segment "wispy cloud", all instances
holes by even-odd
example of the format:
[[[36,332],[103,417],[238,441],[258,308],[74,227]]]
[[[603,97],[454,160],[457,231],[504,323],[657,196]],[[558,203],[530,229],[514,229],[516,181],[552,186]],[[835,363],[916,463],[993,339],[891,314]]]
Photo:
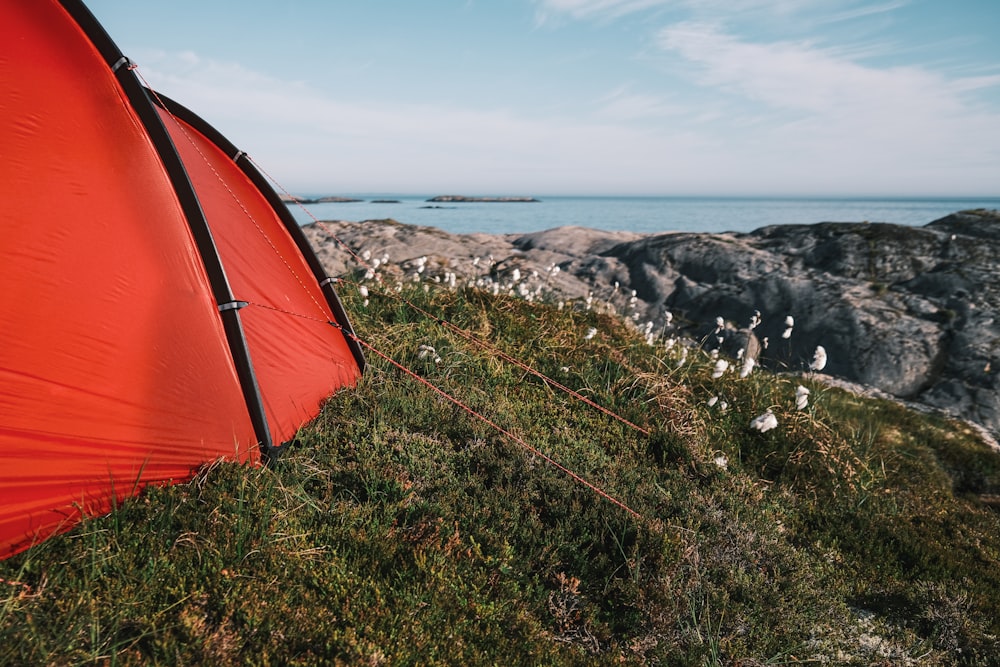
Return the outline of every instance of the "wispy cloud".
[[[663,49],[677,54],[689,63],[697,66],[695,75],[700,84],[739,94],[777,108],[792,109],[828,114],[847,111],[864,116],[874,113],[896,113],[907,116],[922,115],[926,117],[962,113],[961,93],[999,84],[1000,77],[993,76],[953,79],[917,66],[881,68],[865,66],[807,42],[777,42],[761,43],[744,40],[706,24],[680,23],[661,30],[659,43]]]
[[[757,127],[758,135],[799,163],[815,159],[817,172],[828,171],[837,178],[856,181],[865,171],[886,181],[935,183],[936,164],[954,165],[947,177],[939,175],[938,187],[959,186],[962,173],[973,172],[984,164],[997,163],[1000,141],[991,127],[1000,127],[1000,115],[995,110],[981,109],[966,94],[1000,84],[997,76],[950,79],[941,74],[918,66],[878,68],[864,65],[805,41],[753,42],[723,31],[714,25],[686,22],[667,27],[658,34],[661,48],[682,58],[683,68],[698,86],[717,92],[716,102],[760,117],[762,107],[774,113]],[[855,177],[851,179],[850,161],[855,160]],[[898,175],[884,173],[893,168]]]
[[[583,19],[601,16],[620,16],[658,6],[670,5],[672,0],[539,0],[537,9],[538,17],[543,20],[551,16],[565,14],[578,19]]]
[[[622,86],[597,100],[597,116],[604,119],[624,122],[675,117],[690,112],[688,108],[668,101],[664,96],[658,95],[632,92],[629,86]]]
[[[826,17],[825,21],[832,22],[845,21],[860,18],[870,17],[874,15],[888,13],[903,8],[909,4],[909,0],[896,0],[877,4],[865,4],[849,8],[842,11],[835,12]]]
[[[683,11],[698,17],[741,16],[755,14],[764,18],[821,12],[828,12],[828,20],[841,20],[889,11],[905,5],[908,0],[895,0],[874,4],[867,0],[537,0],[537,12],[542,17],[565,15],[576,19],[613,18],[655,8],[662,8]]]

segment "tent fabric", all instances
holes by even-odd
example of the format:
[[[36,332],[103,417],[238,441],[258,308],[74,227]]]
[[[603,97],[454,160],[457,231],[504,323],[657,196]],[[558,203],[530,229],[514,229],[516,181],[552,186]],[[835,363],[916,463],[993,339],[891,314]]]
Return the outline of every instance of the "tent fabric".
[[[204,209],[234,294],[251,304],[241,313],[274,442],[279,443],[291,439],[298,427],[316,413],[319,400],[329,393],[331,377],[341,384],[353,383],[358,367],[342,334],[327,323],[334,318],[310,269],[273,208],[233,161],[196,129],[166,111],[161,111],[164,123],[186,165]],[[288,348],[294,349],[302,362],[294,366],[287,364]]]
[[[153,111],[173,138],[174,147],[154,141],[138,109],[154,100],[130,98],[112,67],[119,54],[107,53],[108,38],[76,19],[87,10],[72,0],[0,0],[0,178],[4,194],[0,217],[0,558],[5,558],[73,525],[84,514],[100,514],[147,485],[187,481],[201,464],[220,458],[257,465],[264,442],[283,443],[317,413],[322,399],[361,376],[361,364],[335,322],[339,321],[310,264],[272,204],[275,194],[262,192],[205,134],[163,110]],[[165,164],[179,155],[209,227],[219,256],[209,258],[194,237],[190,212]],[[250,304],[237,312],[221,313],[208,266],[220,261],[235,300]],[[254,395],[260,395],[269,433],[262,435],[252,419]],[[254,375],[248,379],[233,351],[244,344]]]

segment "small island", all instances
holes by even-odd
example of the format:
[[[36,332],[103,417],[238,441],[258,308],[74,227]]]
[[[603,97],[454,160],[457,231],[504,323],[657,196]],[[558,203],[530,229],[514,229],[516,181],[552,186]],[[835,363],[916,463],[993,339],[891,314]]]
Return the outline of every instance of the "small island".
[[[311,198],[309,197],[301,197],[293,195],[283,194],[279,196],[284,203],[308,204],[331,203],[354,203],[364,201],[360,199],[336,196],[327,196]]]
[[[439,203],[443,202],[450,203],[456,202],[463,203],[481,203],[486,202],[490,203],[527,202],[536,203],[541,201],[533,197],[472,197],[457,195],[442,195],[425,200],[429,202]]]

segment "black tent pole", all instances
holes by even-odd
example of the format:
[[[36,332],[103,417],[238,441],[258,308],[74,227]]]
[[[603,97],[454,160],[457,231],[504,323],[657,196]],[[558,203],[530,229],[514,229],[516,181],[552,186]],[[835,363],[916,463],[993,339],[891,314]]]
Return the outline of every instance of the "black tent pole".
[[[166,171],[193,236],[216,302],[249,415],[263,458],[270,461],[281,449],[273,444],[258,383],[247,344],[239,311],[247,303],[239,301],[233,296],[223,265],[202,207],[182,161],[149,93],[132,70],[132,64],[121,52],[97,20],[79,0],[61,0],[64,7],[83,29],[115,74],[134,110],[148,133]]]
[[[360,344],[352,337],[353,329],[348,316],[333,286],[335,281],[326,272],[301,228],[275,190],[246,154],[202,118],[187,108],[166,96],[157,93],[156,100],[167,112],[193,127],[210,140],[240,168],[266,199],[293,240],[306,261],[330,308],[336,322],[345,334],[345,339],[361,372],[365,370],[366,362]]]

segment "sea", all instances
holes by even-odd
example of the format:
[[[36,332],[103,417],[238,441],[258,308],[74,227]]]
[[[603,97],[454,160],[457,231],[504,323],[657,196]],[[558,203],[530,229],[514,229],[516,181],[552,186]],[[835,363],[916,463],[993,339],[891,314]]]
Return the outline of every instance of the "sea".
[[[919,227],[956,211],[979,208],[1000,209],[1000,197],[966,198],[852,198],[652,196],[554,196],[532,195],[534,202],[458,202],[436,203],[428,201],[433,195],[376,194],[372,195],[342,195],[361,201],[290,205],[290,210],[300,225],[321,220],[359,221],[390,218],[405,224],[436,227],[450,233],[525,233],[565,226],[579,226],[612,231],[621,230],[640,233],[685,232],[748,232],[768,225],[807,224],[823,222],[887,222]]]

